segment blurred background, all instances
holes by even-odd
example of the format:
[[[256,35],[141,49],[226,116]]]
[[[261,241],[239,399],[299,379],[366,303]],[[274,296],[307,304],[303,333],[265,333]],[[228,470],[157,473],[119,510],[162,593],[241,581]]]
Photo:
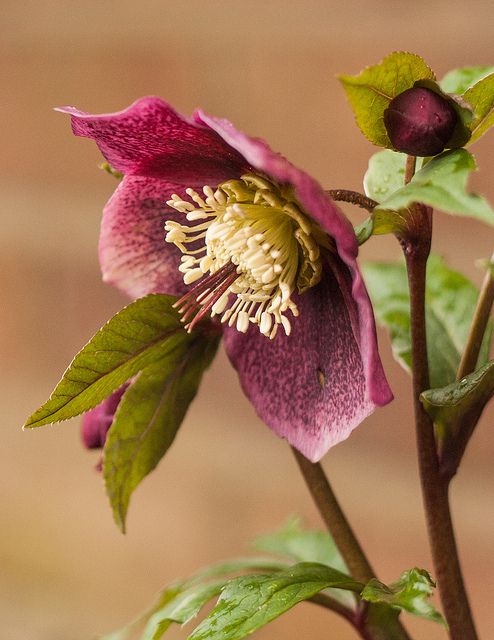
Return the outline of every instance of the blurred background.
[[[359,189],[373,147],[360,135],[335,74],[356,72],[394,50],[410,50],[422,55],[440,76],[455,66],[493,63],[492,6],[487,2],[443,0],[402,3],[391,0],[219,2],[165,0],[3,1],[1,13],[1,153],[0,324],[2,427],[0,502],[0,615],[3,637],[10,640],[84,640],[123,624],[148,603],[163,584],[221,558],[246,553],[250,539],[278,527],[292,514],[302,515],[311,526],[322,527],[287,446],[262,425],[240,391],[236,376],[223,354],[215,360],[168,456],[136,492],[131,504],[126,537],[114,526],[100,476],[94,469],[99,455],[81,449],[77,421],[23,433],[19,425],[49,394],[72,357],[102,323],[127,302],[123,295],[101,283],[96,250],[101,209],[117,183],[96,167],[101,160],[95,145],[71,135],[68,118],[51,109],[66,103],[94,113],[120,110],[141,95],[158,94],[187,115],[198,105],[263,138],[330,188]],[[408,377],[391,358],[387,336],[380,332],[383,358],[397,400],[367,420],[346,442],[333,449],[324,460],[325,467],[382,580],[390,581],[412,565],[432,569],[426,538],[417,479]],[[465,573],[482,637],[493,637],[493,453],[492,411],[486,413],[453,487],[453,504]],[[434,249],[479,284],[482,276],[474,261],[492,254],[494,237],[490,229],[475,222],[436,215]],[[353,631],[329,612],[305,603],[255,635],[259,638],[354,639]],[[482,171],[470,183],[494,201],[492,134],[474,147]],[[363,259],[396,259],[400,252],[393,238],[380,238],[364,246]],[[428,622],[407,620],[417,639],[444,639],[444,631]],[[171,638],[186,638],[186,629],[169,632]],[[355,223],[363,218],[358,210],[349,212]]]

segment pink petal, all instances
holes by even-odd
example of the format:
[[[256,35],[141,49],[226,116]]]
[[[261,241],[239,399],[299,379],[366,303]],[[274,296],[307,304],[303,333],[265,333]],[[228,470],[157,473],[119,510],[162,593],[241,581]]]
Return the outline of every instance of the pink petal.
[[[241,155],[212,130],[180,115],[169,105],[158,97],[143,97],[120,112],[96,115],[86,113],[73,107],[62,107],[57,110],[71,115],[73,134],[94,139],[111,166],[126,174],[143,175],[149,177],[159,177],[184,183],[195,182],[199,174],[208,183],[227,174],[235,176],[242,172],[245,163]]]
[[[287,337],[281,329],[273,340],[268,340],[253,325],[245,335],[233,329],[226,329],[225,342],[228,354],[239,375],[243,390],[254,406],[259,416],[280,436],[284,438],[315,463],[334,445],[348,437],[353,429],[375,409],[375,403],[369,399],[361,352],[353,331],[345,300],[337,280],[328,268],[321,283],[296,299],[301,316],[292,320],[292,334]],[[391,399],[388,392],[387,402]]]
[[[93,409],[84,414],[81,424],[81,436],[85,447],[90,449],[103,447],[105,443],[107,433],[112,423],[119,403],[125,391],[130,383],[126,383],[101,403]]]
[[[185,216],[170,208],[165,203],[174,192],[183,193],[183,186],[161,180],[136,176],[126,176],[119,185],[105,207],[101,227],[99,250],[100,262],[104,281],[113,284],[135,299],[149,293],[162,293],[179,296],[187,290],[183,282],[183,275],[179,270],[181,252],[175,245],[165,242],[165,220],[175,220],[185,223]]]
[[[349,308],[355,305],[355,309],[351,313],[354,319],[353,324],[360,351],[365,379],[365,393],[370,402],[380,406],[389,403],[393,397],[384,374],[378,351],[375,324],[372,308],[356,259],[358,252],[358,246],[352,226],[345,216],[324,192],[321,186],[310,176],[290,163],[283,157],[274,151],[262,140],[250,137],[236,129],[229,121],[210,116],[198,110],[195,115],[196,121],[206,124],[218,133],[225,141],[239,152],[251,166],[280,182],[293,185],[298,199],[308,214],[321,225],[335,241],[339,257],[348,268],[351,276],[351,289],[345,297]],[[341,270],[337,268],[334,272],[339,279]],[[295,319],[294,326],[299,323]]]

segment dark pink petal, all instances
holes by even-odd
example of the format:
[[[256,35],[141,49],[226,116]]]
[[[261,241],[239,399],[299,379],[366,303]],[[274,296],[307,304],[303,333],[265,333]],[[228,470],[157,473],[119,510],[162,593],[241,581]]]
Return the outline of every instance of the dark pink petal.
[[[71,107],[60,107],[59,111],[70,114],[74,134],[94,139],[111,166],[126,174],[130,174],[164,178],[171,181],[195,182],[199,175],[208,183],[216,179],[221,180],[226,172],[231,177],[241,173],[246,164],[241,155],[226,143],[211,129],[182,116],[164,101],[156,97],[143,97],[120,112],[96,115],[86,113]]]
[[[99,405],[85,414],[82,419],[81,428],[81,435],[84,445],[90,449],[103,447],[105,443],[107,433],[111,425],[119,403],[125,391],[130,383],[126,383],[119,389],[107,398]]]
[[[133,298],[140,297],[149,293],[164,293],[178,296],[184,293],[183,275],[177,270],[180,263],[181,252],[175,245],[165,242],[165,220],[175,220],[184,223],[186,217],[164,204],[174,192],[183,193],[183,186],[161,180],[136,176],[125,176],[108,202],[104,210],[99,243],[99,256],[104,281],[113,284]]]
[[[352,329],[352,324],[339,283],[330,270],[326,270],[320,283],[296,299],[301,315],[292,322],[292,333],[287,337],[281,329],[273,340],[268,340],[253,325],[245,335],[229,328],[225,333],[225,341],[228,354],[239,375],[243,390],[251,401],[260,417],[280,436],[285,438],[311,461],[316,462],[334,445],[347,438],[353,429],[375,409],[375,403],[368,397],[367,384],[360,348]],[[387,402],[391,398],[388,390]]]
[[[198,110],[195,115],[196,120],[210,126],[229,144],[242,154],[248,163],[258,170],[282,183],[287,183],[293,185],[298,199],[308,214],[334,239],[339,257],[348,268],[351,276],[351,289],[345,297],[349,308],[356,307],[350,312],[355,318],[353,323],[360,351],[365,380],[366,397],[373,403],[379,406],[386,404],[391,401],[392,395],[384,375],[378,351],[374,318],[371,304],[356,261],[358,246],[352,226],[345,216],[324,192],[321,186],[309,175],[295,167],[279,154],[275,152],[262,140],[250,137],[239,131],[227,120],[211,117]],[[294,320],[293,325],[298,325],[300,321]],[[337,277],[341,270],[337,268]]]

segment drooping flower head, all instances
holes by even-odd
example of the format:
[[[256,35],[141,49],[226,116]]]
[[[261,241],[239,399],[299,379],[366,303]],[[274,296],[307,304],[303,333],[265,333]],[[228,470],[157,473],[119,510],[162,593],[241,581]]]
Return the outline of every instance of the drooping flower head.
[[[241,384],[263,421],[313,461],[320,459],[330,446],[344,439],[374,408],[392,400],[379,358],[372,309],[356,260],[358,247],[352,226],[315,180],[295,167],[260,140],[248,137],[228,122],[197,111],[191,120],[182,117],[159,98],[143,98],[122,112],[95,116],[69,108],[60,109],[71,114],[74,134],[94,138],[109,164],[125,176],[105,208],[100,237],[100,260],[104,278],[134,297],[156,292],[176,295],[185,326],[190,330],[206,315],[217,318],[224,330],[226,351],[239,374]]]

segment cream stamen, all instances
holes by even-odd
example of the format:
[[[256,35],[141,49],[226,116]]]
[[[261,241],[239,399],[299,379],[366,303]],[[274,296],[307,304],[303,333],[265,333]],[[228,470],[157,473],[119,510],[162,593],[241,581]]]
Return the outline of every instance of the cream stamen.
[[[257,325],[262,334],[273,339],[280,325],[288,336],[291,331],[291,323],[286,313],[298,316],[298,309],[291,296],[296,289],[300,293],[320,282],[321,264],[318,244],[314,238],[313,231],[320,237],[321,233],[299,207],[289,189],[256,175],[248,174],[240,180],[231,180],[219,185],[215,191],[207,185],[202,188],[202,196],[190,187],[184,191],[191,201],[173,193],[166,204],[185,215],[189,225],[170,220],[165,223],[166,241],[175,244],[183,253],[179,269],[184,275],[184,283],[189,284],[197,282],[175,306],[179,308],[189,331],[207,313],[220,316],[221,322],[234,326],[241,332],[246,332],[251,323]]]

